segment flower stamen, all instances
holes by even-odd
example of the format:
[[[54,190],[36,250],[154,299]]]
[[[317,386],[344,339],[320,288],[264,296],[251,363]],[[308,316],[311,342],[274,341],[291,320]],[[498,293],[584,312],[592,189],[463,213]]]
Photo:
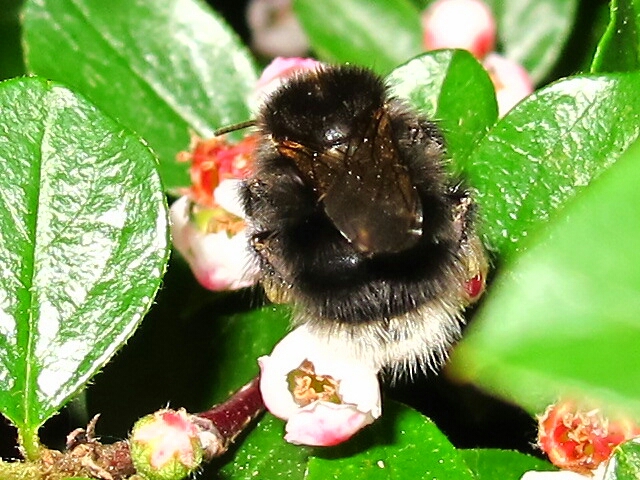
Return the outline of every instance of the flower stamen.
[[[340,382],[328,375],[317,375],[315,372],[315,367],[313,363],[306,358],[299,367],[287,373],[287,381],[294,400],[297,405],[301,407],[307,406],[315,401],[324,401],[341,405],[342,401],[338,393]]]

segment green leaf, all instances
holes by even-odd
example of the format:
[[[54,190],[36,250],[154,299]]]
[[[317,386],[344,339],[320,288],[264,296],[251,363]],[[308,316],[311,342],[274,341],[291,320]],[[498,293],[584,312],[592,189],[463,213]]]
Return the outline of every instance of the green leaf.
[[[610,22],[597,48],[590,70],[595,73],[608,72],[619,72],[632,71],[640,69],[640,39],[639,35],[640,17],[640,0],[612,0],[610,6]]]
[[[613,474],[611,477],[607,477],[607,480],[640,480],[640,444],[634,441],[628,441],[623,444],[616,450],[614,455],[615,461],[615,466]]]
[[[24,74],[25,70],[24,63],[22,57],[22,50],[20,40],[19,9],[23,0],[0,0],[0,30],[3,34],[0,43],[0,80],[6,79]]]
[[[417,109],[436,121],[445,134],[448,152],[455,164],[462,162],[468,157],[478,142],[495,122],[497,118],[497,107],[493,85],[486,71],[469,52],[461,50],[441,50],[422,55],[395,69],[387,78],[393,94],[406,100]],[[465,95],[465,92],[473,92],[473,95]]]
[[[493,449],[472,449],[466,450],[462,449],[457,451],[465,461],[474,475],[475,480],[519,480],[526,471],[548,471],[555,470],[555,467],[548,462],[539,459],[516,451]]]
[[[409,0],[323,0],[294,0],[294,10],[308,37],[312,48],[320,60],[333,63],[352,63],[366,66],[381,74],[387,74],[398,65],[423,52],[421,27],[419,21],[419,12]]]
[[[481,220],[479,227],[486,243],[499,254],[508,256],[521,248],[522,240],[538,227],[548,221],[566,202],[615,161],[619,156],[638,136],[640,129],[640,73],[574,77],[560,81],[533,94],[495,125],[480,142],[476,150],[461,167],[470,184],[478,191],[477,198]]]
[[[640,190],[637,186],[640,175],[640,143],[636,142],[620,160],[584,191],[539,235],[536,242],[497,278],[486,301],[454,355],[453,367],[459,375],[523,406],[531,412],[540,412],[556,399],[576,396],[595,400],[623,408],[640,418],[640,358],[637,353],[640,340],[640,251],[637,244],[640,233]]]
[[[139,141],[85,100],[62,87],[34,77],[0,83],[0,109],[3,113],[0,132],[0,157],[3,167],[0,185],[0,261],[3,271],[0,281],[0,410],[18,427],[27,452],[34,453],[37,429],[101,368],[133,332],[152,302],[163,274],[168,252],[167,211],[155,157]]]
[[[167,188],[189,185],[186,165],[177,163],[175,157],[179,151],[188,149],[191,131],[203,137],[211,137],[216,127],[250,119],[250,114],[245,99],[254,87],[256,76],[248,53],[228,26],[204,5],[194,0],[115,0],[107,2],[88,0],[27,0],[24,11],[24,36],[27,64],[30,71],[62,82],[86,96],[103,110],[143,137],[160,157],[161,175]]]
[[[396,402],[385,402],[383,416],[371,426],[363,430],[352,440],[339,447],[323,451],[315,450],[309,460],[308,472],[304,480],[323,480],[329,478],[344,478],[369,480],[394,478],[427,479],[440,478],[450,480],[470,480],[474,478],[467,466],[454,447],[432,421],[413,409]]]
[[[536,83],[544,79],[558,60],[562,54],[563,48],[572,30],[577,10],[578,0],[522,0],[518,1],[496,0],[485,0],[497,17],[499,39],[504,55],[524,66],[529,72]]]
[[[264,308],[230,316],[216,320],[218,324],[213,341],[218,347],[214,354],[216,358],[217,381],[212,385],[213,389],[210,396],[213,404],[222,402],[259,373],[257,358],[261,356],[270,354],[273,348],[285,335],[289,326],[290,312],[288,308],[281,306],[269,306]]]
[[[331,448],[313,448],[292,446],[284,441],[284,422],[267,415],[260,422],[255,430],[250,433],[232,461],[222,469],[222,478],[233,480],[260,478],[281,478],[313,480],[333,478],[347,478],[351,480],[400,478],[423,479],[441,478],[449,480],[472,480],[473,476],[462,459],[443,433],[428,419],[416,411],[396,402],[387,402],[384,407],[383,416],[372,425],[367,427],[346,443]]]

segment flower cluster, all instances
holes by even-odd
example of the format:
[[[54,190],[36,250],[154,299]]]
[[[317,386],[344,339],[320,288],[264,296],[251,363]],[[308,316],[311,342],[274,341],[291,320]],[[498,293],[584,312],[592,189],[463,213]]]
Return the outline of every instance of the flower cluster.
[[[494,83],[500,116],[504,115],[521,100],[533,91],[533,83],[527,71],[519,64],[494,51],[496,40],[496,23],[490,8],[480,0],[438,0],[425,9],[421,17],[424,47],[428,50],[447,48],[455,48],[466,49],[482,62]]]
[[[258,137],[254,134],[246,136],[238,143],[230,143],[225,136],[208,139],[193,138],[189,151],[178,153],[177,160],[190,163],[191,187],[184,191],[184,195],[172,204],[170,213],[173,244],[189,264],[196,278],[205,288],[216,291],[244,288],[257,283],[258,271],[249,254],[243,210],[239,196],[240,182],[251,173]],[[315,68],[322,63],[315,60],[302,58],[282,58],[278,57],[265,69],[249,99],[254,111],[258,110],[267,95],[277,88],[285,78],[300,70]]]
[[[256,136],[248,136],[236,144],[229,144],[226,139],[217,137],[207,140],[193,138],[191,152],[180,152],[177,160],[190,162],[191,186],[182,197],[172,204],[170,213],[173,244],[189,264],[200,284],[211,290],[224,290],[241,288],[255,284],[257,271],[250,258],[247,247],[243,209],[238,195],[241,179],[246,177],[251,168],[256,142]]]

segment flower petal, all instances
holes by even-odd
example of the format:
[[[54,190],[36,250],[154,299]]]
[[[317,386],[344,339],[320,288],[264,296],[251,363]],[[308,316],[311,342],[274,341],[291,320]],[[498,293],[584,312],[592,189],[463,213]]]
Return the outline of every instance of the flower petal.
[[[494,48],[496,39],[496,23],[490,8],[483,2],[479,0],[438,0],[430,5],[421,15],[421,20],[423,31],[423,42],[426,50],[433,50],[445,48],[458,48],[468,50],[479,59],[483,58]]]
[[[599,468],[588,474],[582,474],[567,470],[553,471],[530,471],[525,473],[521,478],[521,480],[604,480],[607,468],[605,464],[602,464]]]
[[[266,56],[273,57],[281,55],[288,56],[294,56],[301,55],[307,52],[310,47],[306,36],[292,9],[291,0],[251,0],[247,7],[247,22],[251,32],[251,41],[253,49]]]
[[[343,442],[351,437],[363,427],[372,423],[375,419],[371,412],[365,413],[360,411],[353,405],[337,404],[326,402],[315,402],[301,409],[287,421],[285,440],[292,444],[315,446],[332,446]]]
[[[332,347],[325,339],[316,335],[305,326],[301,326],[290,333],[275,347],[271,355],[259,358],[261,371],[260,388],[265,405],[272,414],[287,421],[287,440],[293,443],[313,445],[333,445],[345,440],[364,426],[373,422],[381,413],[381,402],[377,371],[349,353]],[[337,387],[337,393],[340,403],[331,403],[322,399],[313,401],[304,407],[295,401],[288,379],[289,374],[299,368],[305,362],[312,364],[315,377],[329,377]]]
[[[496,89],[496,94],[500,117],[504,116],[511,109],[524,98],[533,92],[534,86],[530,76],[526,70],[519,64],[497,53],[490,53],[483,62],[484,67],[488,71]]]
[[[244,231],[230,237],[226,232],[210,233],[204,234],[196,231],[191,240],[191,247],[192,257],[189,263],[195,276],[204,287],[213,291],[239,289],[255,284],[258,272],[253,260],[248,251],[248,240]]]
[[[240,195],[240,188],[242,180],[229,178],[222,180],[214,190],[214,196],[215,202],[227,211],[240,218],[244,218],[245,214]]]
[[[190,220],[190,199],[186,195],[173,202],[170,211],[172,242],[174,246],[182,255],[188,263],[196,278],[205,288],[216,291],[243,288],[255,284],[259,273],[255,262],[248,249],[248,240],[245,229],[233,235],[225,231],[210,233],[201,230]]]

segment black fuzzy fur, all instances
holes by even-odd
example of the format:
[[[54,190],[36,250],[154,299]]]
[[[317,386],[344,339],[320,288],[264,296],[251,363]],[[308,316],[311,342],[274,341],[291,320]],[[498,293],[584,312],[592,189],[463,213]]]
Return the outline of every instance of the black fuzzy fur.
[[[255,252],[265,278],[282,290],[304,314],[304,318],[318,323],[344,322],[354,325],[381,322],[416,310],[430,302],[441,301],[455,305],[466,277],[458,254],[468,218],[464,219],[464,225],[456,224],[456,209],[469,194],[446,176],[444,166],[444,141],[436,125],[389,96],[383,81],[368,70],[356,67],[329,67],[297,76],[287,82],[267,100],[256,121],[262,135],[254,175],[246,181],[242,194],[254,241]],[[390,114],[394,140],[418,194],[423,214],[423,231],[417,243],[404,251],[375,255],[360,254],[334,225],[323,209],[322,200],[307,182],[292,160],[279,154],[275,146],[284,140],[293,140],[317,151],[328,149],[359,134],[380,108]]]

